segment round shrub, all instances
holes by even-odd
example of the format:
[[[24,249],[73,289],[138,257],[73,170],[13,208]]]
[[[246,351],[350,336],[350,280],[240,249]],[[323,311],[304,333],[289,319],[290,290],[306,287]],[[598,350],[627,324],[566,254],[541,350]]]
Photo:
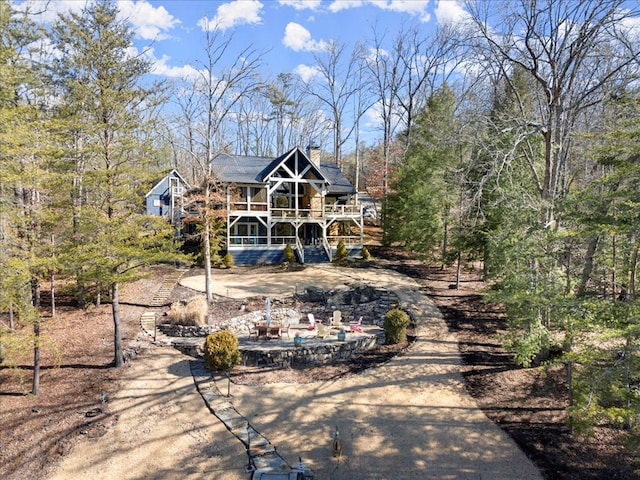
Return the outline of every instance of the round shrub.
[[[387,344],[396,344],[405,342],[407,339],[406,330],[409,324],[410,319],[407,313],[399,309],[395,308],[388,311],[384,318],[384,328]]]
[[[284,258],[286,263],[290,263],[291,264],[296,262],[295,254],[291,245],[287,244],[284,249]]]
[[[227,268],[233,268],[235,264],[233,256],[230,252],[227,252],[224,256],[222,261],[224,266]]]
[[[207,335],[204,346],[204,356],[205,362],[209,369],[216,371],[229,371],[231,367],[240,363],[241,356],[239,351],[238,340],[234,334],[226,330],[223,330]]]
[[[337,245],[336,250],[336,254],[334,260],[335,261],[342,261],[346,260],[348,255],[348,251],[346,246],[344,242],[340,240]]]

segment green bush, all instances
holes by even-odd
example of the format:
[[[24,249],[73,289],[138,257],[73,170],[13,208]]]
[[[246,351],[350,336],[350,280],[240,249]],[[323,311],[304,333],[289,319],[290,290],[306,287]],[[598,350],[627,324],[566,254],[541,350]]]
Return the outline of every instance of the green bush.
[[[235,264],[233,256],[230,252],[227,252],[224,256],[222,261],[224,266],[227,268],[233,268]]]
[[[213,333],[207,336],[204,345],[204,359],[209,369],[216,371],[225,371],[230,370],[231,366],[239,364],[241,357],[239,350],[239,345],[237,337],[229,331],[224,330]]]
[[[405,342],[407,339],[406,330],[410,321],[408,314],[400,309],[394,308],[387,312],[384,318],[384,328],[387,344],[396,344]]]
[[[341,240],[337,243],[336,252],[334,259],[334,261],[338,261],[338,262],[346,260],[348,256],[348,251],[345,243]]]
[[[367,261],[371,259],[371,255],[366,246],[363,246],[362,248],[361,255],[363,260]]]
[[[291,245],[287,244],[284,249],[284,254],[285,262],[288,263],[293,264],[291,263],[296,263],[296,259],[295,254]]]

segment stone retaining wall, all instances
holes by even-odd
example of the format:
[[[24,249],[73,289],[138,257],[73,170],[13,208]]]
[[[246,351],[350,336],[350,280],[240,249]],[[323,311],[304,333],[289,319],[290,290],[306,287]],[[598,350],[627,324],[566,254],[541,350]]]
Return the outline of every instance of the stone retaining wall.
[[[244,345],[239,348],[242,358],[242,364],[249,366],[286,368],[287,367],[299,368],[308,366],[329,364],[341,360],[349,359],[355,352],[372,349],[380,342],[378,334],[365,334],[342,341],[323,341],[303,339],[302,347],[294,347],[292,342],[291,346],[274,346],[268,345],[262,346]]]
[[[370,287],[364,288],[360,287],[350,291],[324,292],[319,290],[307,289],[308,300],[318,305],[306,304],[299,310],[288,307],[271,309],[271,319],[275,322],[286,322],[292,325],[307,323],[307,314],[311,313],[319,320],[323,320],[326,325],[336,309],[342,312],[342,321],[346,326],[351,321],[355,321],[362,315],[364,325],[373,325],[382,326],[385,314],[391,308],[397,306],[398,300],[395,294],[386,290]],[[264,320],[265,310],[249,312],[227,320],[217,321],[213,326],[189,326],[164,323],[158,323],[157,327],[161,332],[170,337],[205,337],[209,334],[221,330],[229,330],[237,334],[248,334],[250,324]]]

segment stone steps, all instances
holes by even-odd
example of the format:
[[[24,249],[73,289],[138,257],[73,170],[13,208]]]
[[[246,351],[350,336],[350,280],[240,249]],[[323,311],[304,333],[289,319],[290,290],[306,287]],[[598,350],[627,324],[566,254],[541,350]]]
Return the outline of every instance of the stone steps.
[[[161,286],[152,299],[150,307],[158,307],[165,306],[176,284],[188,269],[180,268],[173,273],[165,277]]]
[[[149,306],[151,308],[159,309],[161,307],[167,305],[171,294],[176,284],[180,279],[189,269],[184,268],[179,268],[165,277],[160,287],[153,297]],[[171,339],[156,328],[156,322],[157,310],[150,310],[143,313],[140,319],[140,324],[143,331],[150,336],[157,342],[164,345],[171,345]]]

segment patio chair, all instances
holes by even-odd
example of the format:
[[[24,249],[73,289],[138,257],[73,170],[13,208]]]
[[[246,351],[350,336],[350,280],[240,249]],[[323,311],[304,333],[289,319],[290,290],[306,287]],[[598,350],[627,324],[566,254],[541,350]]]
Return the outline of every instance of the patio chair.
[[[309,325],[307,328],[309,330],[315,330],[317,322],[316,321],[313,314],[309,313],[308,315]]]
[[[286,334],[288,338],[292,338],[290,336],[290,330],[291,326],[289,321],[287,320],[283,320],[281,324],[280,334],[281,338],[283,334]]]
[[[257,328],[255,323],[251,322],[248,325],[249,334],[248,336],[250,340],[253,335],[258,341],[258,336],[259,336]]]
[[[351,332],[358,332],[362,333],[362,321],[363,317],[361,315],[358,320],[358,321],[349,323],[349,328]]]
[[[318,323],[317,326],[317,337],[321,339],[324,339],[329,336],[330,332],[328,328],[323,325],[322,323]]]
[[[333,314],[330,327],[334,328],[338,328],[342,327],[341,321],[342,317],[341,311],[337,310],[333,312]]]

